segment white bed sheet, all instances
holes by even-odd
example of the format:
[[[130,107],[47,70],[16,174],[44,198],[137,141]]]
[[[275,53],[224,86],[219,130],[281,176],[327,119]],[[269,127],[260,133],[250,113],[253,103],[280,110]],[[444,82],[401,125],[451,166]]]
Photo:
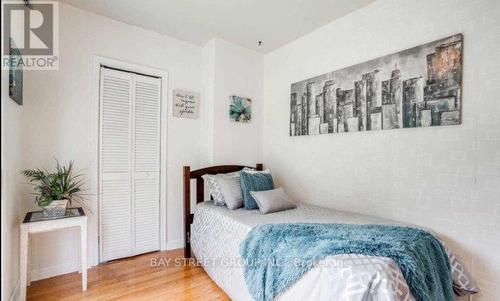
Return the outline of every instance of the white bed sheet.
[[[242,260],[239,254],[239,247],[249,231],[255,226],[260,224],[301,222],[322,223],[381,224],[399,224],[395,222],[374,217],[301,204],[295,209],[264,215],[260,214],[257,210],[248,210],[242,209],[232,210],[214,205],[210,202],[205,202],[197,205],[191,230],[191,244],[193,253],[213,280],[234,300],[240,301],[253,300],[248,291],[244,278]],[[275,299],[280,301],[291,300],[330,300],[353,301],[413,301],[414,299],[399,268],[391,259],[383,257],[375,257],[353,254],[345,254],[328,257],[318,263],[298,281]]]

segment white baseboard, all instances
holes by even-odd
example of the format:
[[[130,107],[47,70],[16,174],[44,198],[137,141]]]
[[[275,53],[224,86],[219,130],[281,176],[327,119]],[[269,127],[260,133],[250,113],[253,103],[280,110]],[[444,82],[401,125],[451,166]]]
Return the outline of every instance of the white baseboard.
[[[29,273],[29,277],[30,281],[35,281],[52,277],[73,272],[79,271],[79,263],[75,261],[76,262],[70,262],[32,270]],[[166,250],[170,250],[182,248],[184,247],[184,240],[173,240],[167,242],[166,246]],[[17,291],[19,291],[19,283],[17,283]],[[89,264],[89,268],[95,265],[93,264]]]
[[[172,241],[167,241],[166,250],[172,250],[182,248],[184,247],[184,241],[182,240],[170,240]]]
[[[63,274],[74,272],[79,270],[79,266],[78,262],[70,262],[51,266],[33,270],[32,269],[29,273],[30,280],[33,281],[44,279]]]
[[[20,279],[18,278],[14,287],[10,295],[9,300],[10,301],[18,301],[20,296]]]

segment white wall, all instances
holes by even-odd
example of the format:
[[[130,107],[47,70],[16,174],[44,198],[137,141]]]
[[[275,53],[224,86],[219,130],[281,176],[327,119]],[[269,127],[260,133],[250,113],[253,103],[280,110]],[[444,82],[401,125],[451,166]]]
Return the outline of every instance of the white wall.
[[[8,70],[2,70],[1,73],[1,296],[1,300],[16,300],[19,293],[19,225],[22,220],[25,209],[23,194],[24,187],[22,178],[20,172],[23,162],[23,157],[21,154],[23,150],[23,140],[21,136],[23,125],[22,119],[23,115],[23,107],[18,105],[8,96],[9,86],[9,75]],[[19,23],[13,26],[20,26],[23,25]]]
[[[202,104],[202,111],[205,116],[202,126],[202,149],[201,160],[207,164],[241,164],[253,166],[262,160],[262,125],[263,93],[263,56],[259,53],[242,47],[218,38],[213,38],[203,48],[203,70],[204,100]],[[231,122],[229,118],[229,98],[232,95],[247,97],[252,100],[252,118],[250,123],[239,123]]]
[[[1,284],[1,299],[6,300],[18,293],[19,265],[19,226],[23,209],[23,200],[22,193],[23,189],[19,172],[22,165],[22,156],[18,155],[22,152],[22,140],[20,136],[22,125],[21,119],[23,107],[19,106],[12,100],[8,97],[8,71],[2,70],[1,97],[2,124],[1,161],[1,218],[2,222],[1,233],[1,238],[2,251],[1,258],[2,275]]]
[[[83,169],[87,183],[91,181],[91,166],[96,163],[93,157],[95,144],[93,138],[95,107],[94,92],[96,88],[93,76],[93,56],[97,55],[164,70],[169,72],[168,94],[167,151],[167,236],[169,248],[182,247],[183,240],[182,229],[182,165],[187,164],[195,166],[199,165],[199,144],[201,119],[183,119],[173,118],[171,112],[171,100],[172,90],[177,88],[201,92],[201,51],[200,47],[90,13],[61,3],[60,8],[60,66],[58,71],[39,71],[26,73],[25,82],[25,105],[22,109],[24,124],[22,135],[24,143],[24,168],[43,167],[54,167],[54,157],[65,163],[74,159],[77,169]],[[35,279],[76,270],[79,247],[77,230],[70,230],[37,235],[32,238],[30,268]],[[94,214],[89,217],[89,261],[95,265],[97,257],[97,216],[96,191],[88,190],[93,201]],[[31,202],[33,197],[26,195],[26,202]]]
[[[500,105],[499,99],[500,61],[498,57],[500,46],[500,2],[495,0],[470,1],[454,0],[422,0],[418,1],[380,0],[323,27],[265,56],[264,61],[264,99],[263,152],[264,162],[272,171],[278,182],[284,186],[296,200],[335,208],[372,214],[429,227],[438,232],[459,256],[472,274],[482,291],[478,300],[496,300],[500,294],[498,283],[500,276]],[[290,85],[295,82],[462,32],[464,37],[463,125],[458,126],[295,137],[289,137],[289,105]]]
[[[215,43],[216,39],[215,38],[208,41],[202,48],[202,68],[201,72],[202,76],[202,92],[200,104],[200,114],[203,121],[200,129],[201,133],[200,142],[200,162],[202,166],[209,166],[213,164],[214,150],[213,140],[215,127],[214,122],[215,84]]]

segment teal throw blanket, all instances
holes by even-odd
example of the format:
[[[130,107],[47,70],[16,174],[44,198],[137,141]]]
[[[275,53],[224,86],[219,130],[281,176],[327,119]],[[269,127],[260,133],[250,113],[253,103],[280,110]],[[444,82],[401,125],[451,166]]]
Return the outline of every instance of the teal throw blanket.
[[[296,223],[292,224],[267,224],[254,227],[249,233],[241,245],[240,254],[245,261],[244,274],[246,283],[253,298],[258,301],[269,301],[282,292],[299,279],[304,274],[314,266],[310,263],[315,263],[329,256],[341,254],[358,254],[391,258],[399,267],[407,282],[411,292],[417,301],[453,301],[452,278],[449,259],[440,241],[429,232],[409,227],[381,225],[335,224]]]

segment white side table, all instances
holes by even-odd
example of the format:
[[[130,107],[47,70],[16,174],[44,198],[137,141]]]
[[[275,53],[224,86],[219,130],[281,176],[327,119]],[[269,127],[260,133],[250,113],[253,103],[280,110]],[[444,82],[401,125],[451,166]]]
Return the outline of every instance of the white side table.
[[[26,290],[28,271],[28,266],[29,234],[34,233],[39,233],[74,227],[79,227],[81,235],[81,259],[82,287],[82,291],[87,291],[87,218],[82,208],[68,208],[66,216],[60,218],[47,220],[43,218],[41,211],[27,213],[25,218],[20,227],[20,300],[22,301],[26,300]]]

